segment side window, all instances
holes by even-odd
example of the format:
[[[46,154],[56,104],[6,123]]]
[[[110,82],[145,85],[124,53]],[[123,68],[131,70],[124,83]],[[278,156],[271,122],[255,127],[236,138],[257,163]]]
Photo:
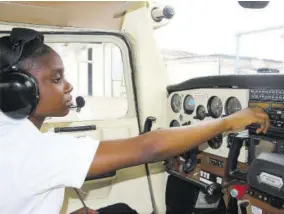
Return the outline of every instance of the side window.
[[[128,104],[126,87],[123,68],[122,54],[120,48],[116,45],[112,43],[52,43],[51,45],[59,54],[62,58],[65,68],[65,74],[66,78],[73,86],[73,90],[72,94],[75,102],[76,96],[83,96],[86,102],[85,107],[80,111],[80,120],[99,120],[120,118],[125,116],[128,110]],[[68,119],[72,117],[73,111],[71,111]]]

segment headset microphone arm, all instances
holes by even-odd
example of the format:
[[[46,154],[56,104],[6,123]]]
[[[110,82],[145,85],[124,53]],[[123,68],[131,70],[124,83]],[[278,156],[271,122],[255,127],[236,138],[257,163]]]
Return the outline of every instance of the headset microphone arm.
[[[72,109],[76,109],[77,112],[80,112],[81,111],[81,107],[82,109],[85,105],[85,101],[83,97],[79,96],[76,98],[76,105],[73,105],[69,108]]]

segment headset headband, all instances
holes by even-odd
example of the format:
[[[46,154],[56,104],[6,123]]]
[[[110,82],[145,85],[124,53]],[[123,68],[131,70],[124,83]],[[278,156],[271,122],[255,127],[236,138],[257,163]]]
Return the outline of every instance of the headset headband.
[[[9,70],[18,63],[21,58],[23,54],[24,47],[29,43],[36,40],[39,42],[39,45],[43,45],[44,41],[44,36],[40,33],[36,31],[31,29],[21,28],[13,28],[10,34],[10,36],[7,36],[0,38],[0,74]]]

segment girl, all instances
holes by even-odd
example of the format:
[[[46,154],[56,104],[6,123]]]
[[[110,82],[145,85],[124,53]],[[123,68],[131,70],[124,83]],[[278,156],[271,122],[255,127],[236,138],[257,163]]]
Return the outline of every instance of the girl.
[[[14,120],[1,113],[0,122],[0,176],[1,180],[0,187],[0,213],[14,214],[59,214],[64,196],[64,187],[81,188],[86,177],[102,174],[122,168],[147,163],[161,161],[185,152],[212,138],[220,133],[240,129],[253,123],[262,124],[257,132],[266,132],[269,126],[269,117],[260,109],[245,109],[227,117],[208,122],[204,122],[186,127],[153,131],[139,136],[126,139],[99,141],[87,137],[79,138],[67,135],[58,135],[54,133],[41,133],[40,129],[46,117],[61,117],[68,114],[71,103],[72,86],[64,77],[64,68],[61,57],[51,48],[43,43],[43,35],[33,30],[27,29],[13,29],[10,36],[0,38],[0,76],[7,68],[22,70],[31,76],[37,83],[39,89],[40,99],[36,106],[27,119],[19,120]],[[33,39],[26,39],[33,36]]]

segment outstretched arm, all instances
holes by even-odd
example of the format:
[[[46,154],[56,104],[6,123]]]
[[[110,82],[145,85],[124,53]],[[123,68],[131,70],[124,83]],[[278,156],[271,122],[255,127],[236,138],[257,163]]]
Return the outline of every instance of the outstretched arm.
[[[191,148],[193,148],[206,141],[223,132],[240,129],[244,128],[244,127],[253,123],[257,123],[262,126],[256,131],[261,132],[266,132],[269,126],[269,117],[260,108],[255,108],[253,109],[246,109],[229,116],[228,117],[200,123],[196,125],[191,125],[187,127],[180,127],[153,131],[136,137],[125,139],[105,141],[101,142],[94,158],[88,173],[88,176],[93,176],[109,172],[117,169],[141,164],[149,162],[161,161],[185,152]]]

